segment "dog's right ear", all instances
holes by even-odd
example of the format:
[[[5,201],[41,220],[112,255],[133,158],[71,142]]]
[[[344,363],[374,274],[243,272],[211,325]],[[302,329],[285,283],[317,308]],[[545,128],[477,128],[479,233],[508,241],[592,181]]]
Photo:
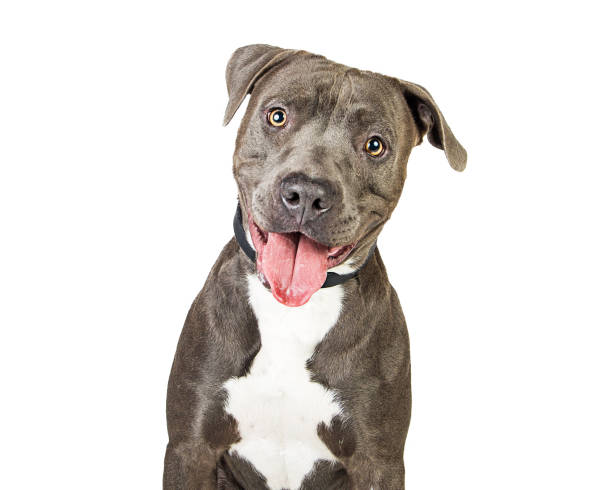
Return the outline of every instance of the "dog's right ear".
[[[297,52],[296,50],[289,50],[262,44],[255,44],[238,48],[232,55],[226,67],[226,81],[229,98],[224,117],[223,126],[228,124],[246,96],[251,93],[257,80],[273,67]]]

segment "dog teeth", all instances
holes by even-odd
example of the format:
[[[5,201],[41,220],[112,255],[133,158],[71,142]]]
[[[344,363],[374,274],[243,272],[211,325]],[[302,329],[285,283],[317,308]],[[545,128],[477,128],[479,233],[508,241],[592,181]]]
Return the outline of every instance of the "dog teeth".
[[[270,285],[264,274],[260,271],[257,271],[257,276],[260,282],[268,289],[270,289]]]
[[[333,247],[329,249],[329,257],[331,258],[335,258],[345,253],[350,246],[341,246],[337,247]]]

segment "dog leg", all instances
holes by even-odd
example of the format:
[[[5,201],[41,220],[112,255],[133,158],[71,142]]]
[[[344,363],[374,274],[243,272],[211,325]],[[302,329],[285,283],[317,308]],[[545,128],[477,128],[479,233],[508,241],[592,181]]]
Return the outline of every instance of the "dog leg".
[[[217,489],[216,464],[216,453],[205,444],[201,442],[183,442],[176,444],[169,443],[166,450],[164,466],[163,490],[213,490]]]

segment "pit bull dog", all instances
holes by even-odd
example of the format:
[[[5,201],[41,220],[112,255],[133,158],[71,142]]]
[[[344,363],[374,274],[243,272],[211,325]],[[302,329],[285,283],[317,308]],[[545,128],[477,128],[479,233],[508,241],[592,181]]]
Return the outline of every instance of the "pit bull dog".
[[[432,145],[443,150],[453,170],[464,170],[467,156],[429,93],[417,84],[345,66],[309,52],[252,44],[235,50],[226,68],[229,99],[224,121],[227,125],[247,94],[251,96],[237,136],[233,165],[239,200],[234,225],[235,235],[224,248],[190,310],[180,338],[169,381],[167,401],[168,443],[165,460],[164,489],[404,489],[403,451],[411,412],[409,339],[399,300],[389,280],[375,241],[399,200],[403,186],[409,153],[427,135]]]

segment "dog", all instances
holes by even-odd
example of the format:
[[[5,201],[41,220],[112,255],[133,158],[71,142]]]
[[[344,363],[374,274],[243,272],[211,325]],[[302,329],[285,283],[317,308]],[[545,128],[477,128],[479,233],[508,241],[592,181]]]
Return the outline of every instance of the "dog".
[[[468,156],[450,129],[430,93],[421,86],[384,75],[345,66],[308,52],[263,45],[249,45],[236,50],[227,64],[226,78],[229,97],[223,125],[227,125],[248,93],[250,99],[237,136],[232,168],[238,189],[238,206],[234,223],[235,237],[225,246],[190,309],[177,348],[168,385],[167,418],[169,436],[164,465],[164,489],[404,489],[403,451],[411,413],[409,338],[400,303],[390,283],[375,241],[396,206],[403,187],[409,153],[426,135],[433,146],[443,150],[453,170],[463,171]]]

